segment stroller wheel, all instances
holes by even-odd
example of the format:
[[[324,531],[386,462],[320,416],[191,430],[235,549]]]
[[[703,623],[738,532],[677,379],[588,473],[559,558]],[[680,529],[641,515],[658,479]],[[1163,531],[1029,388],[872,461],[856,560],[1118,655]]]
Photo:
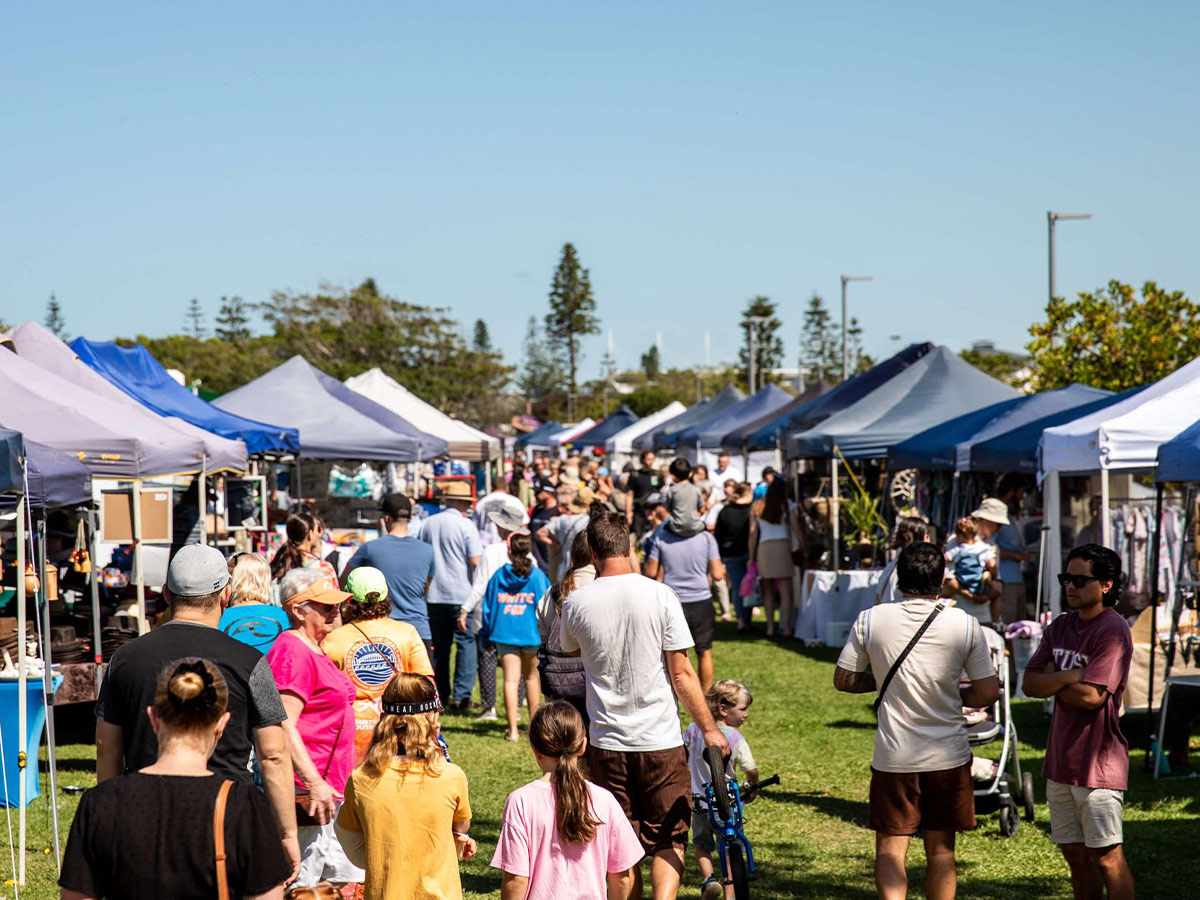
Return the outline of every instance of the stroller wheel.
[[[1020,826],[1020,817],[1018,808],[1015,802],[1010,799],[1007,803],[1001,806],[999,810],[999,822],[1001,834],[1005,837],[1014,837],[1018,833]]]
[[[1034,790],[1033,777],[1031,772],[1025,771],[1022,776],[1022,797],[1025,822],[1033,822],[1035,818]]]

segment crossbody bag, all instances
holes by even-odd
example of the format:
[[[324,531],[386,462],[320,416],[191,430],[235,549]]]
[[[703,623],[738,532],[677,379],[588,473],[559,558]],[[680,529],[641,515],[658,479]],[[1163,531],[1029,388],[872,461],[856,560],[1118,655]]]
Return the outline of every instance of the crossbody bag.
[[[931,625],[936,617],[946,608],[947,604],[945,600],[939,600],[929,615],[891,666],[878,690],[877,696],[872,706],[877,715],[886,692],[901,665]]]

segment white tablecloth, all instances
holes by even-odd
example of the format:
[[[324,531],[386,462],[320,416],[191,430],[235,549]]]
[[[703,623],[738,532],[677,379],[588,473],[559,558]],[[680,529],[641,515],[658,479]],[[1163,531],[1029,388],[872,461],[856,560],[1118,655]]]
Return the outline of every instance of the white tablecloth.
[[[825,640],[827,624],[832,621],[852,623],[860,612],[873,606],[875,601],[876,586],[883,570],[856,570],[839,572],[808,570],[804,575],[801,589],[795,638]]]

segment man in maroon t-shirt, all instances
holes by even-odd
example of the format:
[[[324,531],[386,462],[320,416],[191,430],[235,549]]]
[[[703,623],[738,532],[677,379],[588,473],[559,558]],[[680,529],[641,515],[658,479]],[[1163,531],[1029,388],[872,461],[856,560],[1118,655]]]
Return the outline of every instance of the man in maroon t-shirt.
[[[1128,744],[1120,729],[1119,713],[1132,655],[1131,631],[1125,621],[1113,608],[1120,594],[1121,561],[1114,551],[1091,543],[1070,551],[1066,573],[1059,575],[1070,610],[1051,623],[1026,668],[1022,689],[1031,697],[1056,697],[1043,771],[1051,817],[1052,839],[1059,844],[1069,865],[1075,900],[1099,898],[1105,889],[1110,900],[1133,900],[1135,883],[1123,853],[1122,808],[1128,777]]]

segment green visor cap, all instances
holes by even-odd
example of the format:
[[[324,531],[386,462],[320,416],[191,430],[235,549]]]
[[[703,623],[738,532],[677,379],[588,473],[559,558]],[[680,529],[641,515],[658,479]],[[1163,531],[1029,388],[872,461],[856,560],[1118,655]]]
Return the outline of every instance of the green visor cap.
[[[355,602],[366,603],[379,602],[388,598],[388,587],[386,579],[382,572],[376,568],[370,567],[358,567],[351,572],[346,583],[346,590],[352,594]]]

